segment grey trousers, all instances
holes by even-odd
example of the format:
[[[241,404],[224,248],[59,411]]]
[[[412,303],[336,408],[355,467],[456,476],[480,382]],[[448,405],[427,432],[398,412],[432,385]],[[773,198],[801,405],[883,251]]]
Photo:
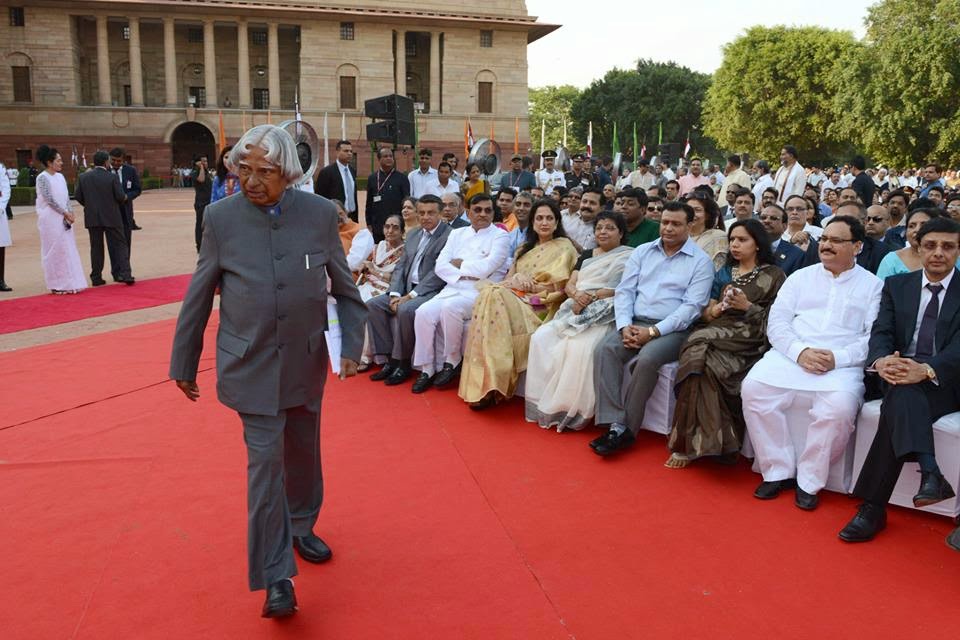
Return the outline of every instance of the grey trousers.
[[[387,355],[398,360],[408,360],[412,357],[415,341],[414,323],[416,310],[434,296],[419,296],[400,305],[396,315],[390,313],[389,308],[390,297],[387,293],[370,299],[367,303],[368,311],[368,324],[373,343],[373,354],[381,356]]]
[[[297,575],[297,569],[292,546],[292,536],[305,536],[311,532],[318,516],[323,497],[323,485],[320,448],[319,399],[314,404],[285,409],[273,416],[240,413],[248,456],[248,562],[250,591],[264,589],[274,582]]]
[[[645,406],[657,383],[659,367],[676,360],[690,332],[685,331],[667,334],[654,339],[639,350],[624,348],[620,332],[611,332],[599,343],[594,352],[594,383],[597,402],[595,424],[608,425],[615,422],[626,425],[636,436],[639,431],[645,410]],[[635,355],[639,355],[628,384],[625,401],[623,391],[624,367]],[[656,320],[635,317],[633,324],[646,328],[655,324]]]

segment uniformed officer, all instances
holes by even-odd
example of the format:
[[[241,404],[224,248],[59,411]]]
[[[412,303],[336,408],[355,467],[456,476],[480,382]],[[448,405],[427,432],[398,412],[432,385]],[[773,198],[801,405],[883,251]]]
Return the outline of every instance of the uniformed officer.
[[[545,195],[550,195],[556,186],[565,187],[566,183],[563,173],[554,169],[554,165],[557,155],[556,151],[548,149],[542,152],[544,167],[536,173],[537,185],[543,190]]]
[[[564,174],[565,185],[568,190],[578,187],[585,189],[594,187],[595,177],[589,172],[584,170],[584,162],[587,160],[585,154],[579,153],[572,156],[572,170]]]

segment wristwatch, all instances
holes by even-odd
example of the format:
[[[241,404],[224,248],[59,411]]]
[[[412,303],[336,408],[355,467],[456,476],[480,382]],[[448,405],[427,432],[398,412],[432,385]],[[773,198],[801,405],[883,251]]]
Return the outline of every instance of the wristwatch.
[[[936,380],[936,372],[929,364],[925,364],[926,374],[928,380],[932,381]]]
[[[418,295],[416,291],[415,290],[411,290],[408,294],[411,300],[416,298]]]
[[[657,338],[659,336],[659,332],[657,330],[654,326],[650,326],[649,328],[648,326],[648,333],[651,339]]]

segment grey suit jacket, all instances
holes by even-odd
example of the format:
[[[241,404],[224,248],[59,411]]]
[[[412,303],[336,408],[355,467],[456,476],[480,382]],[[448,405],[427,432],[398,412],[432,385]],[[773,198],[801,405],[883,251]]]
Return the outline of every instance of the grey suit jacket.
[[[441,221],[427,245],[418,268],[419,282],[414,288],[418,296],[433,295],[439,292],[446,284],[435,272],[436,261],[447,240],[451,229],[450,225]],[[389,291],[405,295],[409,292],[407,288],[409,277],[422,235],[425,231],[421,227],[409,234],[405,243],[404,252],[400,262],[394,270]]]
[[[96,167],[79,175],[74,195],[75,199],[84,207],[84,224],[86,228],[97,227],[109,227],[122,228],[123,224],[120,205],[124,202],[125,195],[115,175],[107,170]]]
[[[202,246],[195,271],[178,317],[169,374],[174,380],[195,380],[203,344],[203,335],[211,310],[215,290],[220,286],[220,322],[217,341],[218,398],[226,405],[242,413],[273,415],[286,408],[302,405],[321,397],[328,365],[324,332],[327,328],[327,279],[328,275],[342,328],[342,357],[360,361],[367,311],[348,268],[337,230],[337,214],[334,205],[325,198],[293,188],[287,190],[279,203],[280,216],[273,216],[253,205],[240,192],[210,205],[205,210]]]

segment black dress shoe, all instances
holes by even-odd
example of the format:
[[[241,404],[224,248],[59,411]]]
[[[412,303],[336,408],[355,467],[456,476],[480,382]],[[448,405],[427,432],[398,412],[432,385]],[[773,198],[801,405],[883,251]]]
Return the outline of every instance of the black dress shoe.
[[[760,483],[754,493],[754,497],[764,500],[772,499],[777,497],[782,489],[795,487],[795,479],[788,479],[779,481],[764,481]]]
[[[370,380],[377,381],[385,380],[395,371],[397,367],[390,363],[386,363],[377,371],[370,376]]]
[[[332,552],[328,545],[319,537],[311,533],[311,534],[301,537],[293,536],[293,545],[301,557],[305,560],[312,563],[322,563],[328,561],[332,556]]]
[[[607,442],[611,438],[613,434],[608,428],[604,433],[590,442],[589,445],[592,449],[595,449],[603,443]]]
[[[636,439],[635,435],[628,429],[620,433],[611,435],[606,439],[594,447],[594,453],[603,457],[607,457],[634,444]]]
[[[447,386],[456,380],[460,375],[462,362],[455,366],[454,366],[449,363],[445,363],[442,370],[436,374],[433,381],[433,385],[439,388]]]
[[[920,488],[918,492],[913,498],[913,505],[918,508],[931,505],[955,497],[955,492],[940,471],[928,473],[922,473]]]
[[[815,509],[818,505],[819,499],[817,494],[812,494],[808,493],[798,486],[797,485],[795,492],[795,505],[801,509],[811,511]]]
[[[284,579],[269,585],[266,591],[266,599],[263,606],[262,613],[262,617],[269,618],[278,618],[292,616],[298,609],[292,581],[289,579]]]
[[[411,391],[416,394],[421,394],[433,386],[433,377],[424,372],[421,372],[416,379],[412,387]]]
[[[946,539],[946,544],[955,550],[960,552],[960,527],[957,527],[954,531],[949,534]]]
[[[136,231],[142,230],[142,227],[136,224],[135,224],[130,228],[133,230],[138,230]]]
[[[12,291],[12,288],[7,285],[4,281],[0,280],[0,292],[8,292]]]
[[[131,277],[121,278],[117,279],[117,282],[122,283],[129,286],[134,285],[136,281],[134,277],[130,276]]]
[[[98,280],[93,280],[91,284],[94,287],[102,286],[106,285],[106,281],[102,279],[96,279]]]
[[[389,386],[394,386],[402,384],[413,374],[413,370],[411,368],[404,366],[399,366],[385,379],[385,384]]]
[[[859,507],[856,515],[839,533],[839,538],[846,542],[865,542],[870,540],[886,526],[886,512],[884,507],[868,503],[862,503]]]

